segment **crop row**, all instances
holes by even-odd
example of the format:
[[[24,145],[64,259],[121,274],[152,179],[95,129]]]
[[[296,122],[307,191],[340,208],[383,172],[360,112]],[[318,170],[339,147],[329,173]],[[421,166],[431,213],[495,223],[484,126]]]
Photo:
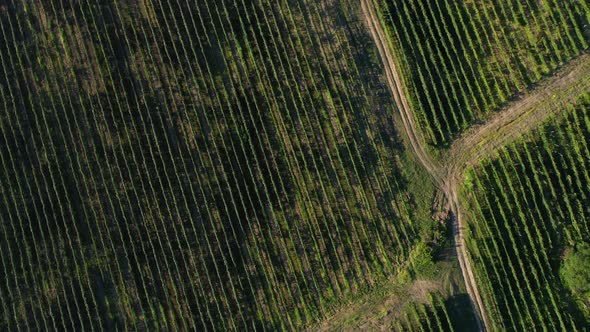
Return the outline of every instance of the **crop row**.
[[[560,259],[565,249],[590,238],[590,152],[586,143],[590,140],[590,98],[585,93],[575,105],[569,105],[539,129],[519,141],[501,149],[493,159],[484,162],[469,173],[464,190],[470,211],[467,241],[485,306],[493,323],[493,330],[533,330],[538,329],[561,330],[575,330],[588,326],[559,277]]]
[[[1,222],[0,327],[15,330],[109,330],[116,329],[198,330],[289,329],[318,319],[342,299],[353,295],[393,272],[398,263],[404,260],[418,230],[397,158],[401,152],[391,116],[391,100],[379,79],[379,68],[367,60],[370,40],[357,16],[358,4],[323,1],[175,1],[149,0],[103,4],[83,1],[74,4],[45,0],[0,6],[0,94]]]
[[[413,109],[421,127],[426,141],[435,146],[448,146],[456,136],[468,127],[484,119],[487,113],[497,110],[562,65],[588,48],[590,37],[590,4],[587,0],[575,1],[545,0],[541,1],[523,0],[498,1],[414,0],[410,1],[384,0],[377,1],[383,24],[387,28],[391,46],[396,56]]]
[[[448,310],[447,305],[439,293],[428,293],[425,297],[425,303],[410,303],[401,309],[400,316],[392,323],[391,330],[400,332],[405,331],[417,331],[421,332],[432,331],[456,331],[455,326],[456,322],[453,322]]]

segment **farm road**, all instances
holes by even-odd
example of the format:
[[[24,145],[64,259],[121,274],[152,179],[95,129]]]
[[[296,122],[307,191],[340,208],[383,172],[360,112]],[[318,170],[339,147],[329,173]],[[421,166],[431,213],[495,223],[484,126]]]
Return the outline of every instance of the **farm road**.
[[[562,106],[574,101],[581,92],[590,91],[590,56],[586,53],[566,65],[551,77],[544,80],[533,89],[501,111],[493,113],[483,125],[473,126],[451,145],[441,163],[434,160],[426,153],[424,143],[407,100],[397,65],[392,51],[388,44],[388,39],[379,19],[372,0],[361,0],[362,14],[377,47],[385,69],[386,78],[402,121],[402,129],[415,156],[433,178],[434,182],[443,193],[447,201],[445,209],[453,215],[453,234],[461,270],[480,330],[486,330],[489,326],[485,311],[465,245],[464,232],[457,190],[468,167],[489,156],[497,149],[517,138],[527,131],[536,127],[547,118],[560,110]]]

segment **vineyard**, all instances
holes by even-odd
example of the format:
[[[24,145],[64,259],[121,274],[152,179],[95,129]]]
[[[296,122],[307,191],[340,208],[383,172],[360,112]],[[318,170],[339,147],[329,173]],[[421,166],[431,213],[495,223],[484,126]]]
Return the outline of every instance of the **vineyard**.
[[[417,218],[417,200],[409,192],[400,159],[404,152],[394,126],[391,96],[380,79],[381,70],[376,53],[358,15],[358,3],[327,1],[152,1],[72,2],[37,0],[0,5],[0,99],[1,213],[0,330],[198,330],[293,329],[318,319],[340,301],[365,290],[390,274],[405,260],[421,229],[431,227],[429,221]]]
[[[427,294],[427,303],[412,304],[407,307],[402,315],[402,318],[397,321],[391,330],[400,332],[407,331],[454,331],[455,329],[449,315],[446,305],[438,295]]]
[[[456,137],[471,125],[483,122],[494,111],[498,110],[563,64],[587,49],[590,42],[590,2],[583,0],[577,1],[533,0],[485,1],[384,0],[377,1],[382,22],[386,27],[390,46],[393,50],[404,77],[404,84],[416,118],[426,142],[437,147],[449,146]]]
[[[550,330],[574,331],[590,327],[589,307],[585,307],[565,285],[560,275],[560,269],[567,252],[583,245],[590,237],[590,154],[587,144],[590,140],[590,96],[586,93],[581,96],[578,102],[563,107],[558,116],[552,118],[539,128],[515,142],[499,150],[493,158],[486,160],[469,172],[462,189],[469,209],[467,237],[468,248],[473,261],[480,290],[484,297],[485,306],[493,323],[492,330]]]
[[[326,331],[363,330],[428,331],[517,330],[576,331],[590,328],[590,52],[590,0],[284,0],[123,0],[101,1],[25,0],[0,4],[0,331]]]
[[[400,268],[398,272],[366,293],[356,298],[354,302],[349,303],[317,323],[309,327],[306,331],[374,331],[378,330],[399,331],[470,331],[477,329],[476,317],[470,308],[469,297],[466,293],[456,261],[435,259],[436,263],[425,254],[429,252],[429,247],[423,244],[418,244],[412,248],[408,259]],[[449,247],[439,246],[439,250],[429,253],[439,256],[452,250],[452,244],[448,243]]]

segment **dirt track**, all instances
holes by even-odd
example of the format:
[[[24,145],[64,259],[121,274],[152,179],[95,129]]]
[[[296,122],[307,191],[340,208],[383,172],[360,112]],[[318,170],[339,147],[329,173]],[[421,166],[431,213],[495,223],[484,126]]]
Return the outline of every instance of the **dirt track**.
[[[573,102],[583,91],[590,92],[590,55],[584,54],[569,63],[548,79],[544,80],[535,88],[500,112],[496,113],[482,125],[473,127],[454,143],[448,151],[445,164],[448,169],[447,178],[461,178],[466,168],[485,158],[498,148],[505,145],[529,130],[535,128],[548,117],[562,110],[563,106]]]
[[[362,12],[369,29],[374,40],[377,45],[380,56],[384,64],[386,77],[401,117],[404,131],[414,152],[421,163],[433,177],[435,181],[438,185],[442,185],[441,181],[443,173],[439,174],[441,168],[427,155],[416,127],[415,121],[412,112],[405,95],[391,49],[388,46],[387,38],[378,18],[375,9],[371,0],[361,0]]]
[[[385,33],[376,12],[372,0],[361,0],[362,13],[384,64],[387,81],[395,100],[403,125],[403,131],[416,157],[432,177],[435,183],[447,199],[446,209],[453,214],[453,232],[459,264],[480,330],[487,330],[489,325],[470,261],[464,243],[463,228],[457,190],[467,168],[488,156],[494,151],[532,128],[536,127],[545,119],[559,110],[561,106],[573,101],[581,91],[590,91],[590,55],[584,54],[564,67],[550,78],[543,81],[533,90],[501,111],[493,114],[484,125],[476,126],[467,131],[463,136],[452,144],[441,166],[427,154],[406,97],[400,75]]]

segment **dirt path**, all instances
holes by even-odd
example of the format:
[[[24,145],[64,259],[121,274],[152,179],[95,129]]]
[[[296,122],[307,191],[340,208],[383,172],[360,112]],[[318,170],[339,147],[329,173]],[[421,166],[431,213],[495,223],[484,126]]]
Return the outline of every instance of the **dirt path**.
[[[372,0],[361,0],[362,13],[372,36],[375,42],[384,65],[387,79],[399,112],[402,119],[403,129],[415,155],[431,176],[436,184],[444,193],[449,203],[448,209],[454,212],[453,232],[457,251],[457,255],[467,291],[470,297],[480,331],[488,326],[482,302],[467,254],[463,244],[462,229],[460,222],[460,215],[458,211],[458,204],[455,181],[445,181],[448,171],[433,161],[425,151],[422,139],[416,127],[412,111],[408,104],[397,66],[386,36],[375,9]]]
[[[372,0],[361,0],[362,13],[371,34],[376,44],[385,68],[386,77],[402,120],[403,130],[416,157],[432,177],[435,183],[447,198],[446,209],[453,214],[453,234],[462,275],[473,307],[480,330],[486,330],[489,326],[485,311],[465,245],[463,233],[464,227],[462,220],[457,191],[467,168],[488,156],[498,148],[518,137],[529,129],[537,127],[540,123],[567,103],[572,102],[581,91],[590,91],[590,55],[584,54],[564,67],[550,78],[542,82],[528,94],[508,106],[505,110],[493,114],[484,125],[472,127],[459,139],[453,143],[441,165],[436,162],[426,153],[423,141],[416,126],[412,111],[409,106],[396,63],[385,32],[376,13]]]
[[[512,141],[531,129],[535,128],[550,116],[562,110],[564,106],[575,101],[582,91],[590,92],[590,54],[584,54],[569,63],[549,78],[543,81],[535,88],[500,112],[496,113],[482,125],[470,128],[462,137],[455,141],[447,153],[447,157],[444,163],[448,168],[447,178],[461,178],[466,168],[489,156],[494,151]]]
[[[371,0],[362,0],[361,3],[363,17],[364,17],[371,34],[377,46],[381,58],[384,64],[387,81],[399,110],[402,121],[404,131],[412,148],[420,162],[433,177],[438,186],[442,185],[443,173],[440,172],[441,167],[434,162],[425,151],[419,132],[416,130],[416,126],[412,111],[406,98],[406,94],[404,90],[392,52],[388,44],[386,35],[381,25],[375,9]]]

